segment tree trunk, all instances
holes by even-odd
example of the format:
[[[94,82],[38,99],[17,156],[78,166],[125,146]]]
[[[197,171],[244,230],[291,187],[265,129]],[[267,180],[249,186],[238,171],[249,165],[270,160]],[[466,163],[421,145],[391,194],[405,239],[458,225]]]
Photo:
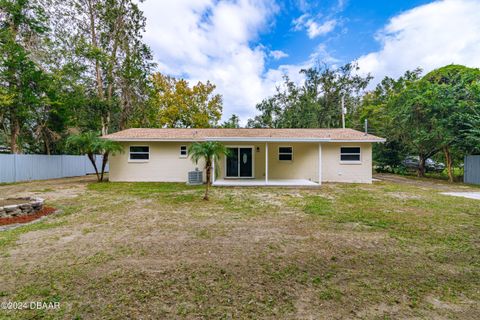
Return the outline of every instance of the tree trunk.
[[[103,181],[104,175],[105,170],[107,162],[108,162],[109,154],[109,152],[105,152],[103,155],[101,171],[101,174],[100,181]]]
[[[47,139],[45,137],[44,139],[45,151],[47,155],[51,155],[51,151],[49,143]]]
[[[96,27],[95,20],[96,15],[95,14],[95,1],[90,0],[86,3],[88,3],[88,7],[90,23],[90,27],[91,45],[96,49],[98,48],[98,44]],[[95,72],[97,91],[97,96],[100,101],[104,102],[104,91],[101,66],[99,59],[95,56]],[[102,135],[108,134],[109,116],[105,116],[101,116],[102,127],[101,129]]]
[[[100,181],[100,177],[97,166],[96,165],[95,159],[93,153],[88,153],[87,155],[93,166],[97,177],[97,181]]]
[[[108,131],[110,119],[109,113],[107,111],[107,115],[103,115],[102,118],[102,123],[101,134],[103,135],[107,135],[108,133]]]
[[[90,22],[90,33],[91,37],[92,45],[95,49],[99,46],[98,45],[96,33],[95,17],[95,13],[94,2],[93,4],[92,0],[88,1],[88,6]],[[100,100],[103,100],[103,84],[101,74],[100,63],[98,58],[95,58],[95,70],[97,86],[97,93]]]
[[[444,146],[445,162],[446,162],[448,175],[449,181],[450,182],[452,183],[454,179],[453,175],[452,164],[452,159],[450,151],[448,146],[446,146],[445,148]]]
[[[209,200],[209,196],[208,195],[210,184],[211,166],[211,161],[209,160],[207,160],[206,167],[206,188],[205,195],[203,199],[205,200]]]
[[[18,144],[18,140],[20,133],[20,125],[18,120],[16,117],[12,117],[11,126],[10,145],[12,154],[18,154],[20,153],[20,149]]]
[[[419,155],[419,164],[417,172],[417,176],[420,177],[425,177],[425,165],[426,159],[423,155]]]

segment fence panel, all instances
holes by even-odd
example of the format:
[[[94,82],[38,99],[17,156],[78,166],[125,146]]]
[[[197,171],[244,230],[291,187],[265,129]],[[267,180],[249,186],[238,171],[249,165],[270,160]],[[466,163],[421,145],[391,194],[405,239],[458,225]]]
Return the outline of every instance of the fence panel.
[[[86,156],[64,155],[28,155],[22,154],[18,155],[4,154],[0,154],[0,183],[11,182],[37,180],[52,179],[65,177],[82,176],[87,174],[94,173],[93,167],[89,160]],[[102,160],[102,156],[96,155],[96,162],[100,169]],[[108,172],[108,164],[105,171]]]
[[[465,183],[476,184],[480,184],[480,155],[469,155],[471,156],[466,156],[464,160],[464,181]]]
[[[7,154],[3,155],[0,155],[0,183],[3,182],[14,182],[15,180],[15,155]]]
[[[84,158],[85,157],[79,156],[67,155],[63,155],[62,158],[62,176],[65,177],[82,176],[87,174],[86,167],[86,162]]]
[[[39,180],[49,179],[60,178],[62,170],[61,165],[62,165],[61,156],[53,155],[55,156],[37,155],[15,155],[15,177],[16,181],[20,181]]]

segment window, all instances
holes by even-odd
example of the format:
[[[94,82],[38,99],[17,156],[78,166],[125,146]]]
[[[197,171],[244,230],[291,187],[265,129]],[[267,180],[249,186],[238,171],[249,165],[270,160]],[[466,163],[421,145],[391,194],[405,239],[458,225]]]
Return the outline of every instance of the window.
[[[291,147],[279,147],[279,153],[278,151],[279,159],[279,160],[284,161],[289,161],[293,160],[293,148]]]
[[[360,147],[341,147],[340,154],[340,159],[341,161],[352,162],[359,162],[361,158],[360,159],[361,150],[360,152]]]
[[[129,155],[129,160],[134,161],[148,161],[149,159],[149,147],[147,146],[130,146]]]
[[[181,146],[180,147],[180,157],[182,158],[186,158],[188,154],[187,147],[188,146],[183,145]]]

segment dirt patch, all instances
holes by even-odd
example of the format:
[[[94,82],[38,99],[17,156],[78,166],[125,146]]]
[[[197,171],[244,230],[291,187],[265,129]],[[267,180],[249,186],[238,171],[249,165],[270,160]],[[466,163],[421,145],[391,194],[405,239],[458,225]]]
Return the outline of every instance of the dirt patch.
[[[0,207],[4,206],[15,205],[22,204],[28,202],[28,200],[20,199],[3,199],[5,200],[0,200]]]
[[[428,178],[420,178],[404,176],[392,174],[380,173],[382,174],[375,174],[373,177],[381,181],[385,181],[392,182],[404,185],[409,185],[417,187],[447,191],[466,191],[470,190],[479,191],[473,187],[460,183],[450,183],[441,180]]]
[[[28,182],[5,185],[0,185],[0,193],[3,198],[33,197],[41,197],[48,201],[54,201],[69,198],[74,198],[85,192],[87,184],[97,181],[94,176],[85,176],[83,177],[68,178],[45,180]]]
[[[392,197],[395,198],[403,200],[409,200],[413,199],[416,200],[423,199],[423,197],[418,195],[410,194],[412,193],[402,192],[389,192],[385,193]]]

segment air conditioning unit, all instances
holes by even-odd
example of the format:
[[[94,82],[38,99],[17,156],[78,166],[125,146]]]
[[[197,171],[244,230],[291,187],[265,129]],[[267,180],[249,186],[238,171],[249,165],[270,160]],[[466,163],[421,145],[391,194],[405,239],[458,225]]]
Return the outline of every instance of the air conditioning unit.
[[[197,170],[188,172],[188,184],[191,185],[199,185],[203,184],[203,172],[198,170],[198,168],[195,169]]]

